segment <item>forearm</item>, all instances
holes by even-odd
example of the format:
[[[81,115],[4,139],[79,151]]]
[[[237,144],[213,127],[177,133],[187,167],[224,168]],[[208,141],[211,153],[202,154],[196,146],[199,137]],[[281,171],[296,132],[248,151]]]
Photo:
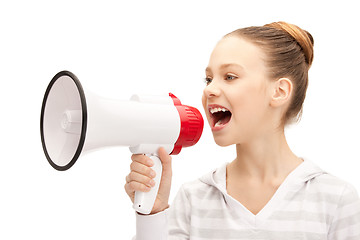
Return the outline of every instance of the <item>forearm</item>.
[[[165,210],[156,214],[150,215],[141,215],[137,213],[136,214],[136,238],[133,239],[136,240],[167,240],[168,234],[168,209]]]

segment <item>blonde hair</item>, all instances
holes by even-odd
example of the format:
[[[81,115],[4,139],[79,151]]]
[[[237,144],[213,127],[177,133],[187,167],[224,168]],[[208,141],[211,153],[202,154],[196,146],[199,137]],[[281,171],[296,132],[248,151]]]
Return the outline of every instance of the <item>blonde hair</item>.
[[[284,22],[275,22],[262,26],[255,26],[238,29],[224,36],[238,36],[250,41],[261,48],[265,52],[266,56],[265,60],[267,65],[270,78],[276,80],[283,77],[287,77],[293,82],[294,88],[293,94],[290,105],[283,117],[282,122],[284,125],[294,121],[299,121],[301,117],[303,109],[303,103],[305,98],[308,85],[308,72],[313,60],[313,49],[314,41],[311,34],[295,25]]]

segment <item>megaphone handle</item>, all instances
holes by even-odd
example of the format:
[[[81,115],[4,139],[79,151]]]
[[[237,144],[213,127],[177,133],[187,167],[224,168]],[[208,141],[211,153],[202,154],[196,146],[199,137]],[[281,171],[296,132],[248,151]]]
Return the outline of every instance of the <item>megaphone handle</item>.
[[[153,160],[154,164],[152,168],[156,173],[156,175],[154,179],[153,179],[155,182],[155,186],[148,192],[144,192],[136,191],[135,194],[134,202],[133,207],[137,212],[144,214],[149,214],[153,208],[158,191],[162,174],[162,165],[161,161],[158,156],[154,155],[148,155],[147,153],[147,157],[148,156]]]

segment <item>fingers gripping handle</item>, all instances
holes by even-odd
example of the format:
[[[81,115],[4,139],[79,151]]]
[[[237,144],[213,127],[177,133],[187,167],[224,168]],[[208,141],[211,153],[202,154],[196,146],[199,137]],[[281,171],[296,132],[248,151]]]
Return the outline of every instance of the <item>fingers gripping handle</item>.
[[[146,155],[148,156],[153,160],[154,164],[152,168],[156,173],[156,175],[154,179],[153,179],[155,182],[155,186],[148,192],[144,192],[136,191],[135,194],[134,202],[133,207],[137,212],[144,214],[149,214],[153,208],[158,191],[162,174],[162,165],[161,161],[158,156],[152,155]]]

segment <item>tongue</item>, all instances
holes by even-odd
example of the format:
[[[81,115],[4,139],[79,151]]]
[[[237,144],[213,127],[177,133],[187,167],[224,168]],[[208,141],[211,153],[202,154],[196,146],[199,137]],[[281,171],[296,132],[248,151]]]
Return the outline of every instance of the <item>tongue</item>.
[[[220,119],[215,123],[215,127],[218,126],[227,124],[230,120],[231,116],[232,115],[225,115],[224,117]]]
[[[220,120],[216,123],[215,123],[214,127],[216,127],[222,125],[223,125],[221,120]]]

